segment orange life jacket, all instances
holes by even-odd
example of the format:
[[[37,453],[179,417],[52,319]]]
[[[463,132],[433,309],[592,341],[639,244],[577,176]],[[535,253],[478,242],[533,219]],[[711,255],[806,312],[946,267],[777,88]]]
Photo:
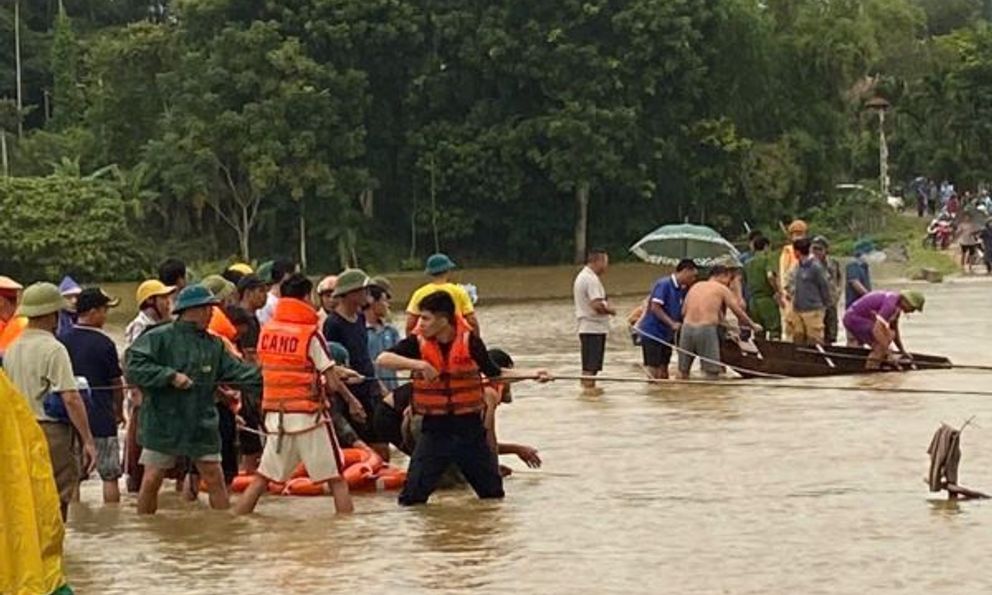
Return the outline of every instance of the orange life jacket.
[[[257,356],[261,365],[263,380],[263,395],[262,410],[267,411],[313,413],[323,409],[318,374],[308,352],[311,339],[318,336],[317,314],[306,302],[291,298],[282,298],[278,302],[271,320],[262,326],[257,347]]]
[[[2,355],[21,334],[27,325],[27,318],[19,316],[11,319],[5,323],[0,320],[0,355]]]
[[[218,306],[213,306],[212,311],[211,318],[208,324],[207,332],[212,335],[220,339],[228,352],[240,359],[244,359],[243,355],[237,347],[235,343],[238,333],[236,326],[230,320],[224,311]]]
[[[459,318],[456,327],[456,336],[445,360],[438,342],[434,339],[429,339],[417,334],[421,359],[428,363],[438,371],[439,375],[437,379],[429,381],[417,376],[413,377],[413,393],[411,404],[413,412],[424,415],[462,415],[479,412],[484,409],[482,377],[478,366],[471,355],[469,345],[472,329],[463,319]]]
[[[232,342],[236,340],[238,332],[237,328],[226,314],[220,306],[213,306],[210,320],[208,324],[208,331],[217,336],[226,338]]]

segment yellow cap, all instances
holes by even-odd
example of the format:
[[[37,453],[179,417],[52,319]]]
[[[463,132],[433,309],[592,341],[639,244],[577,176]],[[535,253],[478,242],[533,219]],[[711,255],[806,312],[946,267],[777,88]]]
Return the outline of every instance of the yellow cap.
[[[153,297],[170,295],[176,291],[176,287],[172,286],[167,286],[159,280],[152,279],[142,282],[139,286],[136,292],[136,301],[139,308],[149,299]]]
[[[792,221],[788,227],[788,231],[790,234],[797,233],[804,233],[808,231],[808,226],[806,222],[800,219],[795,219],[797,220]]]
[[[228,270],[236,271],[244,275],[248,275],[254,272],[251,266],[245,263],[236,263],[229,266]]]

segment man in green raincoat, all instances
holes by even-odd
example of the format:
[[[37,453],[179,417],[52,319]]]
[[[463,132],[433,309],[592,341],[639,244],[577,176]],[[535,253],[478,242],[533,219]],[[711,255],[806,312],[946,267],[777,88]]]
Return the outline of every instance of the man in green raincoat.
[[[261,376],[257,367],[239,360],[228,353],[220,340],[206,333],[212,308],[218,301],[203,285],[191,285],[180,292],[173,311],[178,317],[176,321],[152,328],[138,338],[126,354],[128,380],[140,388],[144,396],[139,419],[139,441],[143,448],[140,462],[146,466],[138,497],[138,513],[153,514],[157,508],[157,497],[166,471],[173,467],[181,455],[193,460],[207,486],[211,508],[226,509],[229,503],[221,467],[221,442],[214,394],[218,383],[229,383],[233,385],[261,384]]]

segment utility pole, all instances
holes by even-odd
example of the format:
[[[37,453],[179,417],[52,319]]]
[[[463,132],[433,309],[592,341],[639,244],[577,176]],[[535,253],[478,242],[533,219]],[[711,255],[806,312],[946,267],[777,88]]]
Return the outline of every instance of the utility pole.
[[[883,98],[877,96],[866,103],[866,109],[877,113],[879,124],[879,188],[883,198],[887,200],[889,195],[888,158],[889,154],[885,132],[885,114],[891,108],[891,104]]]
[[[15,53],[16,87],[17,123],[18,139],[22,139],[23,131],[22,115],[23,111],[22,90],[22,78],[19,28],[20,24],[19,13],[19,0],[14,0],[14,31]]]

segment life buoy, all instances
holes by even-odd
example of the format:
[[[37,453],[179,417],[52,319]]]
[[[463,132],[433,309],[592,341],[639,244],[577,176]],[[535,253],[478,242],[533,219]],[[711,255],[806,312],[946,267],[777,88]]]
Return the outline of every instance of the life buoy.
[[[342,475],[349,488],[356,489],[360,485],[373,476],[375,472],[371,466],[363,463],[359,463],[351,466],[345,469]]]
[[[379,471],[362,479],[363,480],[351,489],[357,492],[374,492],[391,491],[401,489],[405,484],[407,473],[406,471],[397,467],[387,465],[382,467]]]
[[[360,448],[342,448],[341,452],[343,460],[343,464],[345,468],[349,467],[355,464],[366,462],[371,458],[372,452],[368,450]]]
[[[270,481],[267,488],[268,493],[274,495],[283,495],[286,484],[285,483]]]
[[[231,491],[235,493],[243,493],[248,487],[252,483],[253,475],[241,473],[232,480],[230,487]]]
[[[291,475],[291,479],[302,478],[308,478],[308,473],[303,463],[301,462],[295,468]]]
[[[282,493],[295,496],[319,496],[325,494],[325,483],[313,483],[308,477],[300,477],[289,480],[286,484]]]

